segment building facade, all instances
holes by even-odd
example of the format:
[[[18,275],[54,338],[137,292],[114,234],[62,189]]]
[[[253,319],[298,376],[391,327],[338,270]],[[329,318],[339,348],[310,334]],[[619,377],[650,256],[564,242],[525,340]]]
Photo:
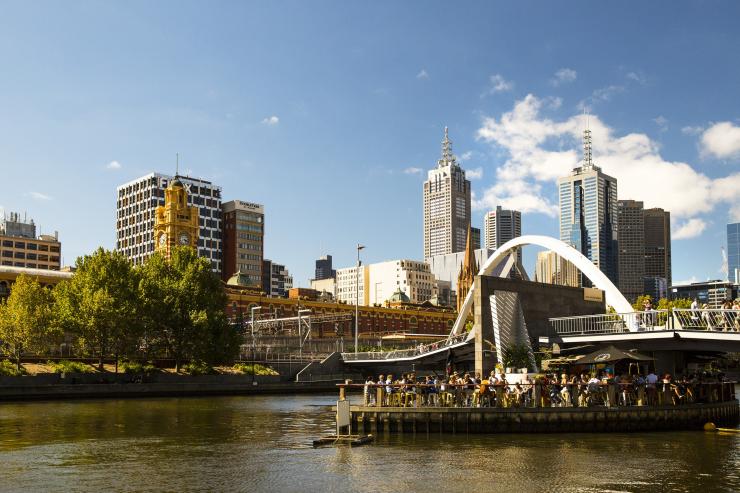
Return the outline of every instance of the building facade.
[[[450,283],[450,288],[454,294],[457,293],[457,281],[465,256],[465,251],[443,255],[439,255],[426,259],[426,263],[429,265],[431,273],[434,275],[436,281],[445,281]],[[474,251],[474,259],[478,266],[483,266],[491,255],[493,254],[494,250],[483,248]]]
[[[575,265],[559,256],[556,252],[547,250],[547,251],[538,252],[535,271],[535,281],[542,283],[574,287],[579,287],[580,279],[580,274]]]
[[[314,279],[317,280],[332,279],[336,277],[336,271],[332,265],[332,255],[326,255],[321,257],[315,261],[315,274]]]
[[[222,203],[222,216],[223,232],[222,279],[226,281],[235,273],[240,272],[245,276],[253,286],[262,286],[262,272],[264,256],[264,230],[265,226],[264,207],[259,204],[237,200]]]
[[[18,213],[10,213],[8,217],[4,217],[0,227],[0,265],[10,267],[26,268],[44,270],[59,270],[61,266],[61,243],[58,239],[58,234],[36,236],[36,226],[33,220],[22,219]]]
[[[264,259],[262,265],[262,290],[267,296],[282,297],[287,297],[290,290],[293,286],[293,278],[285,265],[279,264],[268,259]]]
[[[727,225],[727,250],[728,272],[728,277],[729,281],[737,285],[740,285],[740,223],[732,223]]]
[[[335,297],[336,293],[337,286],[335,276],[330,278],[322,279],[315,279],[311,280],[310,284],[312,289],[318,292],[325,292]]]
[[[670,212],[659,208],[644,209],[645,245],[645,276],[649,278],[664,278],[665,291],[672,283],[671,229],[670,222]],[[654,299],[658,299],[665,296],[657,296],[658,292],[645,294],[655,294]],[[656,282],[647,280],[649,284],[654,286]]]
[[[428,265],[424,262],[405,259],[362,265],[357,278],[357,266],[337,270],[337,299],[351,304],[355,303],[357,288],[359,283],[359,304],[366,306],[383,304],[399,289],[408,297],[411,303],[422,303],[433,298],[435,287],[435,279]]]
[[[560,222],[560,240],[570,245],[592,261],[614,284],[618,284],[618,252],[617,241],[618,237],[617,210],[617,180],[605,174],[592,162],[591,131],[587,129],[584,133],[584,160],[583,165],[574,169],[569,176],[558,179]],[[590,286],[588,280],[581,276],[582,285]]]
[[[644,294],[645,260],[645,228],[643,202],[632,200],[618,200],[618,243],[619,251],[618,255],[619,291],[633,304],[637,297]]]
[[[730,282],[721,280],[707,281],[669,287],[669,293],[670,299],[696,299],[698,303],[702,305],[706,303],[710,309],[720,309],[725,301],[731,301],[738,297],[738,286]]]
[[[169,259],[173,249],[179,246],[196,248],[199,234],[199,212],[197,207],[188,205],[188,193],[177,177],[169,183],[165,191],[164,205],[156,207],[155,216],[154,232],[155,244],[155,252],[159,252]]]
[[[117,187],[116,218],[116,248],[135,264],[141,264],[155,252],[154,226],[157,207],[165,205],[165,190],[173,177],[158,173],[151,173]],[[199,255],[210,260],[213,271],[221,274],[221,238],[221,188],[205,180],[179,176],[180,181],[187,192],[188,205],[197,207],[199,212],[199,231],[197,245]]]
[[[458,164],[452,152],[452,143],[448,137],[448,130],[446,126],[442,145],[442,156],[439,160],[435,169],[428,171],[428,177],[423,186],[423,205],[424,259],[465,250],[467,228],[471,218],[471,196],[470,181],[466,179],[465,172]]]
[[[495,250],[508,241],[514,238],[521,236],[521,211],[503,209],[500,205],[495,210],[487,212],[484,218],[484,240],[485,248]],[[518,261],[522,263],[522,253],[520,248],[518,254]]]

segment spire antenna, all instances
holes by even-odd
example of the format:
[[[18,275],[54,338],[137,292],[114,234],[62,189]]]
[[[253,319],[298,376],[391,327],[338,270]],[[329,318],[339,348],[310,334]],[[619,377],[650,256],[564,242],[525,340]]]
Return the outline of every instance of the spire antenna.
[[[179,153],[176,153],[176,173],[175,175],[176,177],[179,176]]]
[[[446,125],[444,128],[444,139],[442,142],[442,156],[438,163],[439,167],[449,164],[454,164],[456,160],[455,156],[452,152],[452,141],[450,141],[448,133],[448,128]]]
[[[584,167],[593,167],[592,150],[592,141],[591,132],[589,126],[589,121],[588,114],[584,108],[584,114],[586,117],[585,128],[583,132],[583,157]]]

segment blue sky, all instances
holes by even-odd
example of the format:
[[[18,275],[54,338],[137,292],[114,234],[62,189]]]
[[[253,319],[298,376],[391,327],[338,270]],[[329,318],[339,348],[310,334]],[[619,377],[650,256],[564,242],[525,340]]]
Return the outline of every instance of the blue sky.
[[[583,2],[158,2],[1,2],[0,35],[0,206],[6,211],[27,211],[45,232],[59,230],[66,264],[99,246],[114,247],[115,187],[148,172],[174,172],[175,153],[181,153],[181,167],[223,186],[225,198],[262,202],[266,209],[266,257],[288,265],[299,285],[305,285],[318,255],[331,253],[339,267],[352,264],[357,241],[366,245],[365,261],[422,257],[422,181],[438,157],[443,127],[449,125],[455,151],[472,175],[478,227],[486,209],[498,203],[523,209],[523,232],[557,236],[555,179],[579,160],[584,107],[591,112],[595,161],[619,180],[619,195],[673,211],[673,280],[719,278],[726,222],[740,219],[740,6],[737,2],[632,2],[609,3]],[[536,249],[525,250],[525,266],[532,268]]]

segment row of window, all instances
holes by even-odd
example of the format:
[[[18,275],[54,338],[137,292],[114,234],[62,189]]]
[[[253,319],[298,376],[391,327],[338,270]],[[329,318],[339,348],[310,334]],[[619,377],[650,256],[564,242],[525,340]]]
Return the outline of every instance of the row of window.
[[[7,240],[2,240],[2,246],[8,248],[12,248],[43,251],[48,251],[56,253],[60,252],[60,247],[57,245],[51,245],[34,243],[28,242],[29,243]]]
[[[37,261],[47,262],[51,261],[52,262],[58,263],[61,257],[57,256],[51,256],[43,254],[29,253],[17,251],[15,252],[7,250],[3,250],[0,255],[4,258],[25,259]]]

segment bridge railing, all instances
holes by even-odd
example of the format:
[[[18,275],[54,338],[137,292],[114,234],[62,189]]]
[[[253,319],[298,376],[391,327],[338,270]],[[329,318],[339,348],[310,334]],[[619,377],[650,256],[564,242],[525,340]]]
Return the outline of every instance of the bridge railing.
[[[688,330],[740,331],[740,310],[726,309],[666,309],[642,311],[555,318],[549,319],[551,327],[557,335],[574,335],[617,334],[629,332]]]
[[[456,335],[444,340],[426,344],[421,344],[412,348],[400,350],[363,352],[353,353],[342,353],[343,361],[349,361],[382,360],[389,360],[407,358],[421,355],[442,349],[447,348],[465,341],[468,335],[467,333]]]

